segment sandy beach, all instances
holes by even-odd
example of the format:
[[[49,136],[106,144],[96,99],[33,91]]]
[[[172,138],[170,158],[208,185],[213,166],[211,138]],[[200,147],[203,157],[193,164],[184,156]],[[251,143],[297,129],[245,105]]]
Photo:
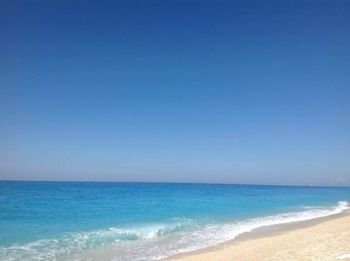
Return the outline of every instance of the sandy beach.
[[[239,239],[214,247],[189,253],[175,257],[169,260],[186,261],[219,260],[221,261],[244,260],[340,260],[350,260],[350,215],[341,215],[339,216],[302,224],[297,224],[292,227],[281,229],[266,231],[268,232],[249,233]]]

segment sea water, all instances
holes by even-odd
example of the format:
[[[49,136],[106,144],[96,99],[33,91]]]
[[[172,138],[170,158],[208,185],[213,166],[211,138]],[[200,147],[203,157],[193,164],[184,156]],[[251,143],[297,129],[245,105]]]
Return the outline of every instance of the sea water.
[[[0,183],[0,260],[156,260],[173,255],[214,245],[236,238],[240,234],[265,226],[308,220],[340,213],[349,210],[350,188],[344,188],[269,186],[204,184],[132,183],[87,183],[65,182],[4,182]]]

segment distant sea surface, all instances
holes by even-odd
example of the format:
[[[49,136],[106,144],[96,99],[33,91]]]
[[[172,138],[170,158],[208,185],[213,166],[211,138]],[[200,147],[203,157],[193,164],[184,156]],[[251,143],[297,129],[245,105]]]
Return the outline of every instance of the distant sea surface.
[[[288,223],[328,216],[349,210],[350,188],[292,187],[282,186],[221,185],[213,184],[176,184],[154,183],[88,183],[54,182],[0,182],[0,260],[156,260],[173,255],[214,245],[233,239],[241,234],[263,226]]]

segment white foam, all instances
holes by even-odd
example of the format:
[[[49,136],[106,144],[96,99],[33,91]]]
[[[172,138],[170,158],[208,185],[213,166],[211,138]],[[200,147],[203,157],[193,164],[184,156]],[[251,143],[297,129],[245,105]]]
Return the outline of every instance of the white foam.
[[[337,206],[332,208],[315,208],[300,212],[296,212],[286,213],[260,218],[252,219],[251,220],[231,225],[227,225],[232,229],[230,235],[235,237],[243,233],[252,231],[253,230],[262,227],[291,223],[310,220],[318,218],[325,217],[341,213],[346,210],[350,208],[348,201],[339,201]]]
[[[15,244],[8,247],[0,247],[0,260],[55,260],[59,257],[64,257],[75,254],[84,250],[113,244],[114,243],[130,241],[140,241],[154,239],[161,236],[179,231],[183,231],[197,225],[190,219],[178,218],[169,223],[148,225],[129,228],[111,228],[86,232],[82,232],[68,233],[59,238],[53,239],[47,239],[39,240],[24,244]],[[73,258],[76,260],[81,260],[78,258]]]
[[[109,253],[108,260],[156,260],[180,253],[196,250],[210,246],[216,245],[235,238],[242,234],[261,227],[304,221],[338,214],[349,209],[349,203],[345,201],[339,201],[336,206],[328,208],[304,208],[304,211],[292,212],[257,218],[239,222],[227,223],[220,224],[216,223],[200,226],[193,220],[181,219],[177,219],[170,223],[156,224],[141,227],[125,228],[112,228],[87,232],[75,233],[67,234],[60,238],[54,239],[46,239],[20,245],[15,245],[0,248],[0,260],[56,260],[60,258],[64,260],[83,260],[87,257],[91,260],[104,260],[100,257],[105,253]],[[92,250],[95,258],[91,258]]]
[[[350,204],[346,201],[339,201],[335,207],[327,208],[314,208],[303,211],[286,213],[252,219],[246,221],[227,224],[216,224],[208,225],[203,229],[186,234],[176,243],[174,248],[170,250],[168,256],[200,249],[220,244],[221,243],[235,239],[238,236],[244,233],[250,232],[258,228],[291,223],[310,220],[329,216],[341,213],[349,209],[350,209]],[[167,256],[162,256],[163,258]]]

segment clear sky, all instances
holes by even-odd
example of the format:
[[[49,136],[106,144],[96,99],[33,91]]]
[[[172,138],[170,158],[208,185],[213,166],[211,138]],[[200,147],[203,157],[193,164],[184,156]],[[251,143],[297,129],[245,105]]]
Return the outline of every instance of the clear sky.
[[[247,1],[165,0],[85,1],[70,0],[4,1],[0,2],[0,179],[57,180],[204,182],[322,185],[350,185],[350,0],[312,1]]]

